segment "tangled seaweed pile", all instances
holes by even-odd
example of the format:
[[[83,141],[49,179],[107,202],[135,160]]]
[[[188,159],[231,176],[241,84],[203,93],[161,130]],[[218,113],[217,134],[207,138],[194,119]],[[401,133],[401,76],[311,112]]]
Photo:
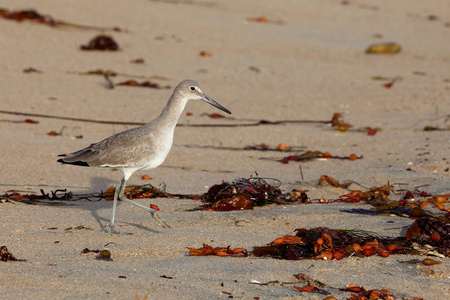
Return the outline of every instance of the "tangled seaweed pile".
[[[277,258],[291,260],[295,260],[311,258],[331,260],[332,259],[340,259],[354,255],[359,256],[370,256],[377,254],[385,258],[391,254],[404,253],[411,250],[412,242],[402,238],[383,238],[373,233],[354,230],[346,230],[332,229],[325,227],[319,227],[310,229],[296,229],[296,236],[289,235],[279,238],[268,244],[268,246],[254,247],[253,255],[258,256],[263,256],[268,255]]]
[[[231,183],[223,182],[220,184],[214,185],[204,194],[200,197],[205,204],[199,208],[205,210],[227,211],[234,210],[253,209],[254,206],[262,206],[273,203],[283,204],[292,203],[303,203],[309,201],[305,191],[294,190],[290,193],[284,193],[276,186],[270,185],[267,181],[262,178],[255,177],[247,179],[239,178]]]
[[[310,229],[296,229],[296,236],[288,235],[278,238],[266,246],[258,247],[254,247],[252,255],[257,256],[263,256],[267,255],[276,258],[291,260],[295,260],[311,258],[322,259],[334,259],[338,260],[346,257],[355,256],[371,256],[376,254],[382,257],[387,257],[392,254],[422,254],[431,252],[449,257],[450,255],[450,225],[444,222],[427,218],[421,218],[413,223],[407,232],[405,237],[383,237],[371,232],[356,230],[348,230],[332,229],[325,227],[321,227]]]

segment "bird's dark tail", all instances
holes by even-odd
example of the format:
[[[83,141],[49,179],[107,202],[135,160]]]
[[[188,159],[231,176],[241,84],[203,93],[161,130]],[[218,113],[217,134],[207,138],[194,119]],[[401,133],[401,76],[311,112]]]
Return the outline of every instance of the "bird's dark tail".
[[[68,162],[66,161],[62,158],[60,159],[58,159],[57,162],[64,164],[69,164],[73,165],[89,167],[89,164],[83,161]],[[65,157],[67,155],[65,154],[61,154],[57,156],[61,157]]]

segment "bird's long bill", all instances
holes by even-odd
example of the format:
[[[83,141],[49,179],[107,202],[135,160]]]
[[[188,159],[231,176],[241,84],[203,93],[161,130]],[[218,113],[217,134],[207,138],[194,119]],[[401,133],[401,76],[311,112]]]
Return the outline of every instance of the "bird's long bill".
[[[229,114],[231,114],[231,112],[227,109],[215,101],[211,98],[209,97],[205,94],[202,95],[202,100],[203,100],[208,103],[221,110]]]

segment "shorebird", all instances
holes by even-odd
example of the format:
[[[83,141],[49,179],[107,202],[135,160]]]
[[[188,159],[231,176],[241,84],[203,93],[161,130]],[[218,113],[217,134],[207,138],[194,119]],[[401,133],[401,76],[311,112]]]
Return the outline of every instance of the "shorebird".
[[[142,126],[123,131],[78,151],[68,154],[57,155],[64,158],[56,160],[61,163],[81,166],[119,169],[123,171],[123,178],[115,189],[112,216],[109,225],[108,233],[123,233],[114,227],[115,216],[118,199],[146,210],[155,218],[162,227],[169,227],[165,221],[159,216],[156,210],[128,199],[124,194],[127,180],[137,171],[156,168],[164,162],[172,147],[175,127],[181,114],[189,100],[202,100],[229,114],[230,111],[203,93],[197,82],[192,80],[185,80],[177,85],[167,103],[158,117]]]

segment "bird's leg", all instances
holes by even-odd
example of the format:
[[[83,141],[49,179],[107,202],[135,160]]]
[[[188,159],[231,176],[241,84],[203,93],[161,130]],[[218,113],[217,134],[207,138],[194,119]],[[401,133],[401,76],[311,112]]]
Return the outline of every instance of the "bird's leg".
[[[113,210],[111,220],[109,224],[108,234],[109,233],[115,233],[117,234],[124,233],[119,230],[114,228],[115,215],[117,206],[117,204],[120,193],[123,193],[125,187],[126,181],[124,177],[117,186],[115,190],[114,195]]]
[[[148,207],[145,206],[141,204],[131,200],[124,196],[124,185],[123,187],[120,191],[119,195],[119,199],[120,199],[123,201],[136,206],[144,209],[151,213],[152,217],[156,219],[159,224],[164,228],[170,228],[170,226],[166,223],[164,219],[160,217],[155,209]]]

